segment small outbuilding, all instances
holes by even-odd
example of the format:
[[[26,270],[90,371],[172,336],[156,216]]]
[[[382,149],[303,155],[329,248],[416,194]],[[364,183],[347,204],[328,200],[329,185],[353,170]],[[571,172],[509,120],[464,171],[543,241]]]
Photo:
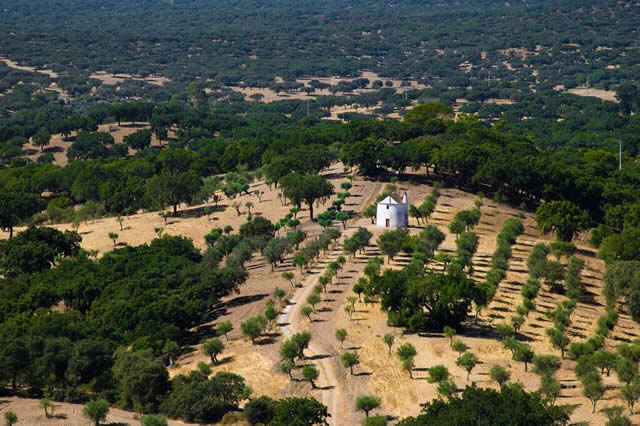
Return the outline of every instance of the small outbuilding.
[[[393,227],[408,227],[408,208],[409,206],[406,191],[401,197],[395,194],[389,195],[377,204],[376,220],[377,226],[386,228]]]

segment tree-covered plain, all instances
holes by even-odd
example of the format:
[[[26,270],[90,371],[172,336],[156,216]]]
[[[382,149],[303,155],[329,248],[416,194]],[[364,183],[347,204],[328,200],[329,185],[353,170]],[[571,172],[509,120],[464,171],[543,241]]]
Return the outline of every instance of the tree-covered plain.
[[[638,61],[637,32],[638,10],[628,1],[514,1],[507,4],[494,0],[451,2],[429,0],[389,2],[353,0],[347,4],[327,0],[297,2],[293,8],[290,1],[282,0],[266,3],[253,0],[209,2],[203,0],[164,2],[140,0],[133,4],[124,0],[108,2],[71,0],[60,2],[38,0],[26,3],[5,2],[0,30],[5,35],[1,53],[18,61],[68,74],[65,78],[69,86],[78,84],[77,79],[96,71],[142,75],[160,74],[175,80],[188,81],[198,78],[209,78],[220,84],[234,84],[242,81],[252,86],[271,86],[278,75],[289,83],[302,76],[356,76],[363,70],[372,70],[385,77],[421,80],[426,84],[459,87],[486,85],[487,80],[511,82],[526,88],[529,84],[552,87],[557,84],[573,87],[582,84],[610,86],[627,79],[634,80],[633,68]],[[532,67],[540,72],[537,77],[531,73]]]

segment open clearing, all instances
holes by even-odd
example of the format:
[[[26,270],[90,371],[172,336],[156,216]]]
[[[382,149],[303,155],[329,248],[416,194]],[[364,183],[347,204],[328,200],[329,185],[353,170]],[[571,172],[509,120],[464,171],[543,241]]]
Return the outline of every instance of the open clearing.
[[[580,87],[567,90],[567,92],[578,96],[593,97],[599,98],[603,100],[612,102],[619,103],[618,99],[615,97],[616,92],[602,89]]]
[[[130,80],[141,81],[160,86],[162,86],[171,81],[171,80],[165,77],[159,76],[139,77],[128,74],[122,73],[112,74],[102,71],[91,73],[90,78],[99,80],[105,85],[116,85],[125,81]]]
[[[375,412],[400,418],[420,413],[419,404],[437,397],[435,386],[426,381],[426,368],[439,364],[447,366],[459,388],[474,382],[479,386],[497,388],[488,378],[488,369],[495,364],[510,368],[512,382],[520,381],[530,392],[539,388],[539,377],[521,363],[512,361],[510,352],[503,347],[492,326],[510,318],[520,300],[520,289],[527,277],[526,260],[534,244],[540,241],[551,242],[550,236],[541,236],[534,226],[533,215],[527,212],[524,220],[525,232],[517,239],[507,273],[490,305],[474,324],[472,314],[458,334],[481,361],[467,381],[465,371],[455,365],[455,355],[450,348],[448,340],[438,333],[410,334],[389,326],[377,303],[356,303],[356,311],[351,320],[343,310],[353,284],[361,274],[368,258],[381,254],[376,245],[370,245],[364,253],[349,259],[330,288],[311,323],[299,313],[304,301],[328,264],[342,253],[341,241],[304,275],[292,265],[290,256],[273,272],[258,253],[247,266],[251,276],[238,293],[225,297],[196,329],[200,334],[210,334],[218,321],[229,320],[235,325],[220,364],[213,371],[232,371],[244,376],[257,395],[264,394],[274,397],[313,396],[329,407],[332,425],[358,424],[364,415],[354,412],[354,400],[360,394],[371,393],[382,397],[382,408]],[[165,233],[192,238],[197,247],[205,249],[203,237],[212,227],[233,226],[236,231],[246,219],[246,207],[240,217],[230,206],[231,201],[225,199],[216,207],[209,203],[213,211],[210,219],[202,213],[204,206],[181,206],[178,216],[169,218],[167,224],[155,211],[126,217],[122,232],[115,218],[103,218],[80,226],[83,248],[104,252],[113,248],[108,232],[120,233],[119,244],[139,245],[156,238],[154,228],[163,227]],[[596,319],[604,313],[602,290],[604,265],[581,237],[577,242],[579,257],[586,261],[583,279],[591,299],[579,302],[572,314],[568,333],[571,341],[583,341],[594,333]],[[482,281],[495,246],[496,236],[506,219],[517,216],[517,209],[485,200],[480,222],[474,230],[480,238],[478,249],[473,259],[475,281]],[[294,382],[278,371],[280,343],[290,334],[308,329],[313,337],[306,359],[296,364],[316,363],[321,372],[316,391],[300,379],[300,371],[294,371]],[[551,324],[543,314],[567,297],[551,293],[544,284],[536,297],[537,310],[530,313],[521,331],[522,338],[539,354],[560,354],[549,343],[544,331]],[[263,312],[266,302],[276,286],[287,290],[290,302],[275,324],[255,346],[240,335],[239,322]],[[573,372],[575,361],[565,360],[556,376],[563,386],[557,403],[577,406],[570,420],[604,424],[605,416],[591,413],[590,403],[582,394],[582,387]],[[429,222],[448,234],[439,250],[455,250],[455,237],[448,233],[447,226],[457,211],[472,208],[477,196],[453,188],[444,188]],[[276,222],[290,207],[282,206],[277,196],[278,189],[254,181],[251,188],[265,191],[262,203],[254,196],[242,195],[232,201],[243,203],[253,201],[253,212]],[[383,189],[384,183],[356,178],[345,209],[359,212]],[[395,353],[389,355],[381,337],[388,332],[395,336],[394,352],[400,344],[411,342],[418,350],[413,380],[402,369]],[[604,343],[612,351],[621,339],[632,339],[640,336],[640,327],[622,314],[619,322]],[[206,359],[196,345],[185,347],[170,374],[186,373]],[[411,203],[420,203],[432,188],[427,184],[414,184],[424,177],[408,175],[397,183],[399,191],[407,191]],[[619,383],[614,374],[603,378],[608,389],[598,408],[622,404],[618,395]],[[342,350],[359,351],[361,361],[353,376],[339,363]],[[37,401],[12,399],[10,405],[22,419],[40,413],[34,407]],[[69,416],[64,424],[84,424],[78,406],[61,403],[59,411]],[[353,233],[359,225],[366,227],[374,234],[373,243],[382,230],[363,217],[349,222],[345,235]],[[320,226],[308,220],[308,212],[305,208],[299,215],[304,230],[311,236],[321,232]],[[335,186],[345,179],[340,163],[325,172]],[[113,421],[131,423],[135,414],[112,410]],[[348,336],[343,350],[333,336],[336,328],[347,328]],[[409,256],[400,255],[383,267],[400,268],[408,262]],[[295,272],[296,289],[280,277],[283,271]],[[423,227],[410,218],[410,233],[418,233]],[[631,419],[640,423],[640,415],[636,414]],[[55,228],[70,229],[68,223]],[[428,267],[441,268],[440,264],[432,263]]]
[[[8,67],[13,68],[19,70],[30,72],[35,72],[43,74],[55,79],[59,76],[57,73],[51,70],[45,69],[37,69],[34,67],[24,65],[20,65],[16,62],[4,57],[0,57],[0,61],[4,62]]]
[[[347,94],[354,95],[375,91],[379,90],[372,88],[372,83],[377,80],[381,81],[385,87],[390,87],[395,89],[397,93],[403,93],[406,91],[414,89],[423,89],[428,87],[413,81],[406,81],[409,85],[402,86],[403,81],[395,79],[385,78],[379,77],[376,73],[369,71],[364,71],[360,77],[353,78],[349,77],[342,78],[337,76],[329,77],[318,77],[300,78],[295,81],[305,86],[303,87],[310,87],[310,80],[317,80],[322,83],[331,85],[335,85],[342,81],[350,82],[360,78],[365,78],[369,80],[368,88],[357,89]],[[312,99],[317,96],[327,96],[334,95],[327,89],[316,89],[313,93],[309,95],[302,90],[294,91],[284,91],[277,93],[273,90],[269,88],[259,88],[236,86],[226,86],[230,89],[243,94],[247,100],[255,100],[250,96],[258,94],[262,96],[260,101],[265,103],[283,100],[299,100]]]

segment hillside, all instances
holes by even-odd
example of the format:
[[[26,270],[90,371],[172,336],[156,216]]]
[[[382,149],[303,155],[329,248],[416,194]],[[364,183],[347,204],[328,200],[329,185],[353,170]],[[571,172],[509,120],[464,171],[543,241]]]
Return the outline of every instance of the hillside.
[[[356,395],[370,393],[382,397],[382,407],[377,411],[398,418],[419,414],[419,404],[438,397],[435,386],[424,381],[428,367],[443,363],[449,370],[459,389],[473,382],[482,387],[497,387],[488,377],[488,370],[497,363],[511,371],[511,382],[521,382],[528,391],[536,391],[540,385],[539,376],[512,359],[509,351],[503,347],[493,328],[513,315],[528,274],[526,259],[537,242],[550,243],[550,237],[541,235],[536,228],[531,213],[524,215],[525,232],[517,239],[505,278],[501,282],[489,307],[480,314],[477,324],[471,314],[457,334],[481,360],[467,381],[465,372],[456,365],[447,338],[438,333],[404,333],[401,328],[388,326],[385,313],[380,312],[378,303],[356,302],[352,319],[344,311],[353,284],[360,277],[368,259],[382,254],[373,243],[362,253],[348,260],[329,290],[311,324],[299,311],[329,263],[342,254],[342,243],[337,245],[303,275],[292,265],[290,256],[272,272],[261,256],[257,256],[248,266],[250,277],[238,294],[224,298],[207,319],[198,328],[198,333],[206,334],[221,321],[229,320],[235,325],[263,311],[267,299],[277,285],[287,290],[289,303],[278,320],[279,326],[269,330],[263,343],[254,345],[240,334],[238,326],[230,333],[222,364],[212,370],[240,373],[258,395],[265,394],[276,398],[294,395],[315,397],[329,407],[333,425],[356,424],[363,415],[353,412]],[[568,334],[572,342],[583,341],[594,333],[596,320],[605,313],[602,295],[604,264],[580,238],[577,242],[578,257],[585,261],[584,281],[587,291],[572,313]],[[313,390],[303,381],[291,381],[279,371],[279,347],[285,338],[299,331],[310,331],[313,337],[306,356],[320,368],[319,389]],[[473,257],[473,278],[478,284],[483,280],[496,244],[496,237],[506,219],[518,217],[518,210],[506,205],[484,200],[481,220],[474,230],[480,238],[477,251]],[[180,217],[170,219],[164,228],[167,234],[189,236],[199,247],[203,247],[203,236],[211,227],[238,226],[245,220],[223,201],[209,219],[200,213],[203,206],[183,207]],[[552,324],[545,314],[567,298],[550,292],[544,284],[535,298],[536,309],[530,313],[521,329],[519,339],[526,342],[538,354],[560,354],[550,344],[544,330]],[[477,196],[452,188],[444,188],[429,222],[447,235],[439,250],[446,252],[455,252],[455,236],[449,233],[448,226],[456,212],[474,207]],[[573,371],[576,362],[565,358],[557,375],[562,387],[557,404],[573,404],[572,422],[587,421],[593,424],[605,423],[603,414],[591,414],[590,403],[582,394],[581,387]],[[164,225],[156,213],[146,213],[127,218],[120,238],[121,244],[138,245],[156,238],[152,228]],[[106,218],[80,226],[84,248],[103,252],[113,247],[106,233],[119,230],[114,218]],[[389,355],[381,337],[387,333],[395,336],[394,348],[406,342],[413,344],[418,352],[412,379],[403,371],[396,355]],[[386,182],[374,182],[356,178],[352,190],[353,202],[346,204],[350,210],[361,211],[382,189]],[[265,190],[262,203],[255,202],[255,213],[276,221],[287,209],[278,202],[275,189],[257,181],[251,187]],[[617,344],[640,336],[640,327],[622,314],[617,325],[606,341],[605,347],[614,351]],[[185,374],[207,359],[195,345],[183,348],[171,375]],[[418,202],[431,192],[431,186],[412,183],[413,177],[409,174],[406,180],[397,182],[398,190],[407,192],[410,202]],[[608,389],[598,408],[623,404],[618,395],[619,383],[614,374],[604,378]],[[340,354],[347,350],[358,351],[360,362],[353,377],[340,363]],[[371,225],[369,219],[361,218],[349,222],[346,236],[352,235],[357,227],[365,227],[373,233],[372,242],[383,230]],[[398,269],[407,264],[410,257],[399,255],[392,261],[383,265],[383,269]],[[308,216],[304,210],[302,228],[310,234],[320,234],[319,225],[308,221]],[[293,290],[281,276],[284,271],[292,271],[301,285]],[[343,179],[342,165],[337,165],[326,172],[335,184]],[[69,424],[81,423],[78,410],[70,407],[60,410],[68,416]],[[342,348],[333,336],[337,328],[345,328],[349,334]],[[27,414],[29,403],[12,403],[19,416]],[[425,227],[411,218],[410,234],[416,235]],[[112,418],[125,422],[128,414],[124,413]],[[428,267],[438,270],[442,267],[436,262]],[[57,225],[62,230],[68,225]]]

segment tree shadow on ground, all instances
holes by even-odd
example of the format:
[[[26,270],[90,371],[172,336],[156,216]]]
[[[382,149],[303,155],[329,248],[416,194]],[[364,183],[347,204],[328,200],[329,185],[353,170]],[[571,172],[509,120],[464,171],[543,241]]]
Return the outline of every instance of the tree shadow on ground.
[[[316,386],[316,389],[321,390],[330,390],[335,388],[335,386],[333,385],[330,385],[326,386]]]
[[[234,356],[228,356],[223,358],[218,361],[218,364],[217,364],[213,366],[218,366],[232,362],[235,358]]]
[[[329,358],[332,356],[328,354],[319,354],[315,355],[306,357],[306,359],[311,360],[316,360]]]

